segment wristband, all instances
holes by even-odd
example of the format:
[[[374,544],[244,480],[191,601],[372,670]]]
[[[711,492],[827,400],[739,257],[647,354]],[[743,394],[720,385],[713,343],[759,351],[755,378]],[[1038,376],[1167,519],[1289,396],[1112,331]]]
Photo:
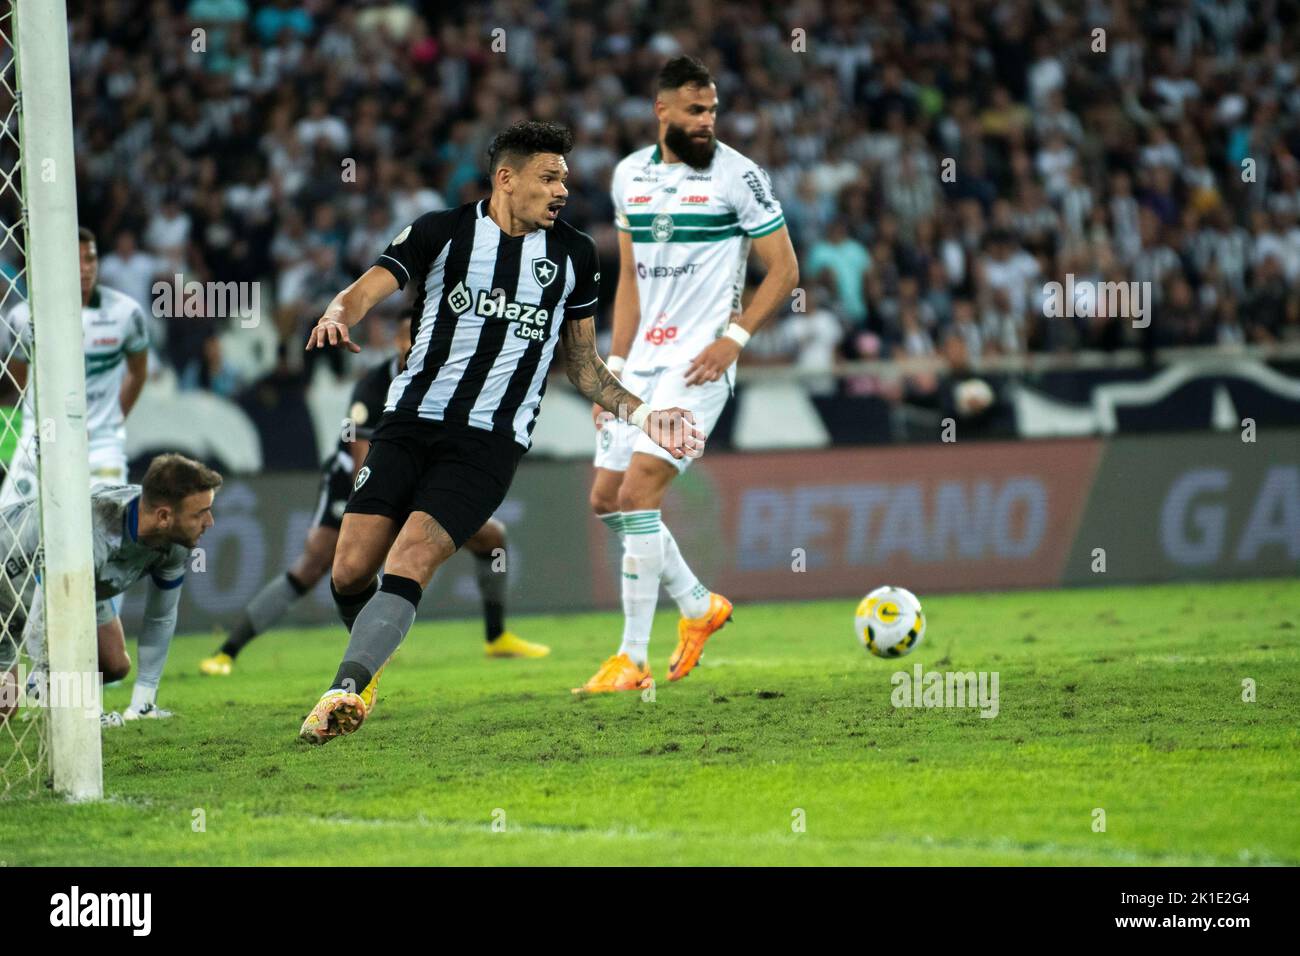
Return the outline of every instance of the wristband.
[[[628,422],[631,426],[638,429],[642,429],[652,410],[649,404],[644,402],[634,410],[629,417]]]
[[[611,355],[606,361],[606,365],[612,373],[618,374],[625,368],[627,360],[625,356],[619,356]]]
[[[722,336],[731,339],[739,344],[742,348],[746,346],[751,338],[751,334],[740,325],[733,321],[728,326]]]

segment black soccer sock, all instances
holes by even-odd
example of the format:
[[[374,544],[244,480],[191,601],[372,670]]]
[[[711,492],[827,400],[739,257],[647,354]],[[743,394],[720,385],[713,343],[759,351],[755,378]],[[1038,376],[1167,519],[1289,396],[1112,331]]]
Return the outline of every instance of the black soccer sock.
[[[246,609],[240,613],[220,650],[232,658],[236,657],[242,649],[258,635],[269,629],[289,608],[296,601],[306,593],[307,587],[290,572],[286,572],[283,576],[273,579],[250,601]]]
[[[357,619],[347,648],[331,688],[360,693],[398,648],[412,625],[423,588],[416,581],[399,575],[385,574],[383,584],[372,600],[367,603]]]
[[[227,655],[233,659],[257,635],[247,612],[243,611],[238,616],[219,652]]]
[[[486,639],[489,643],[497,639],[504,630],[505,594],[507,587],[506,565],[503,563],[498,571],[495,567],[495,559],[492,554],[475,554],[478,587],[483,603]]]
[[[484,616],[486,632],[486,640],[490,643],[496,640],[504,631],[504,605],[496,602],[484,601]]]
[[[378,589],[378,579],[373,579],[367,587],[359,593],[350,595],[342,594],[336,589],[331,578],[331,593],[341,618],[350,632],[358,615],[367,602],[374,596]]]
[[[342,689],[355,693],[360,693],[370,682],[373,676],[370,670],[358,662],[344,660],[339,667],[330,689]]]

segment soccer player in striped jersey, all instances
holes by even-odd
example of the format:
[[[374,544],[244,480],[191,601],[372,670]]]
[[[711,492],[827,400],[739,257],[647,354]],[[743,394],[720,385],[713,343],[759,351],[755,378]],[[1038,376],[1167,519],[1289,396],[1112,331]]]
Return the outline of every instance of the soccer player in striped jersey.
[[[409,318],[398,322],[395,338],[396,354],[367,373],[353,388],[347,418],[336,449],[323,464],[318,505],[301,554],[290,568],[267,583],[238,615],[218,652],[200,662],[200,673],[211,676],[229,676],[237,656],[254,638],[268,630],[327,574],[333,562],[340,526],[351,488],[366,456],[375,424],[380,420],[391,382],[404,367],[411,344]],[[476,577],[483,604],[486,633],[486,654],[490,657],[541,657],[550,653],[548,646],[524,640],[504,627],[507,566],[495,567],[497,555],[504,552],[507,530],[501,521],[491,517],[466,543],[466,549],[476,557]]]
[[[565,156],[573,146],[570,131],[550,123],[520,122],[500,133],[490,147],[491,198],[424,215],[400,232],[372,268],[335,298],[310,334],[307,349],[338,345],[359,352],[348,331],[376,304],[410,282],[416,286],[414,339],[406,367],[394,380],[344,515],[332,569],[331,588],[351,638],[333,682],[301,725],[300,739],[319,744],[357,729],[373,706],[377,677],[410,628],[422,593],[436,569],[477,531],[500,504],[529,445],[555,348],[562,339],[567,375],[579,393],[645,432],[675,458],[698,453],[704,439],[688,410],[678,407],[655,410],[623,386],[596,354],[594,324],[600,272],[593,240],[558,218],[567,196]]]
[[[718,99],[713,79],[701,61],[683,55],[666,63],[657,78],[658,141],[627,156],[613,172],[612,193],[620,246],[620,272],[615,301],[610,366],[630,388],[657,406],[682,404],[694,410],[698,428],[712,430],[734,387],[734,364],[750,336],[784,305],[798,281],[798,263],[767,174],[748,158],[714,138]],[[674,458],[596,407],[597,445],[591,504],[598,518],[620,537],[623,554],[621,582],[624,624],[621,646],[575,694],[639,689],[651,684],[648,645],[661,582],[679,606],[678,643],[668,663],[668,679],[677,681],[694,669],[706,641],[731,618],[732,602],[705,587],[687,565],[671,533],[662,522],[660,508],[671,482],[689,466],[690,458]],[[766,276],[743,312],[741,299],[751,247],[766,269]]]

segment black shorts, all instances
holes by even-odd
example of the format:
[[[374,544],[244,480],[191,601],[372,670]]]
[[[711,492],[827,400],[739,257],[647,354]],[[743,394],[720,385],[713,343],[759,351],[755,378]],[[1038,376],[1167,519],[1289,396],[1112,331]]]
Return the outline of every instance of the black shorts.
[[[319,526],[339,530],[351,490],[353,476],[347,460],[337,453],[323,466],[317,507],[312,520],[312,527]]]
[[[504,499],[525,449],[511,437],[475,428],[421,419],[410,413],[384,413],[373,434],[369,450],[346,508],[347,513],[386,515],[402,523],[411,512],[426,512],[447,531],[458,550],[490,518]]]

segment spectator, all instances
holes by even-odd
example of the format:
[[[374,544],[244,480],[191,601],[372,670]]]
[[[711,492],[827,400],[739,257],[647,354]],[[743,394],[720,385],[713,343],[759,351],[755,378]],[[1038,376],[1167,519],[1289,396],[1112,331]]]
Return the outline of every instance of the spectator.
[[[269,46],[285,37],[294,35],[304,39],[312,33],[313,21],[311,14],[302,6],[295,4],[294,0],[275,0],[274,4],[263,8],[255,15],[253,23],[259,39],[264,46]]]
[[[125,293],[133,298],[148,315],[152,311],[153,293],[152,288],[155,279],[161,277],[171,280],[164,273],[164,260],[138,248],[136,234],[127,228],[116,235],[111,252],[100,259],[99,278],[102,283]]]
[[[828,274],[836,289],[836,309],[852,325],[862,325],[867,319],[867,308],[864,296],[864,280],[872,265],[872,259],[863,244],[849,237],[846,224],[842,219],[836,219],[830,226],[826,237],[813,246],[806,261],[806,268],[809,275],[816,277]]]
[[[187,265],[191,223],[191,216],[182,209],[179,197],[173,194],[165,199],[160,209],[150,218],[145,234],[145,245],[149,252],[163,260],[166,269],[175,272],[185,272]]]
[[[190,361],[180,376],[179,387],[183,390],[203,389],[225,398],[232,398],[240,387],[238,371],[224,359],[220,337],[216,335],[209,335],[203,339],[200,355]]]
[[[804,380],[810,393],[817,396],[828,396],[835,393],[837,386],[832,372],[836,363],[836,357],[847,329],[825,304],[830,298],[829,291],[815,284],[806,288],[805,311],[793,313],[784,323],[789,340],[794,344],[796,351],[794,366],[801,371],[810,373],[821,372],[826,374]]]

